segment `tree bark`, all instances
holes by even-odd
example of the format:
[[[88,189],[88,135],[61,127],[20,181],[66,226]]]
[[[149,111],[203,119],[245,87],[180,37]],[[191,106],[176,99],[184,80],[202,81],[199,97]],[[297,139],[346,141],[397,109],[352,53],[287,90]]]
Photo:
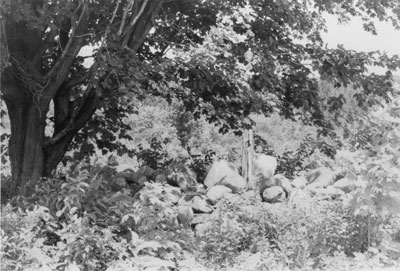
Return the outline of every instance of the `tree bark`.
[[[39,110],[33,96],[27,94],[27,90],[19,92],[26,94],[19,98],[8,99],[4,99],[6,103],[11,125],[11,135],[9,143],[9,150],[12,176],[9,183],[3,184],[2,192],[6,199],[16,195],[27,195],[26,184],[31,180],[35,181],[43,177],[51,176],[53,172],[64,156],[75,135],[87,122],[95,112],[98,105],[98,98],[95,91],[91,90],[82,105],[80,110],[74,117],[70,116],[69,121],[64,121],[64,125],[58,125],[53,137],[46,141],[44,134],[47,110],[44,112]]]
[[[44,118],[33,101],[33,99],[25,98],[18,102],[11,100],[5,99],[11,124],[11,135],[9,143],[9,149],[12,177],[10,183],[2,184],[6,193],[6,197],[12,196],[17,194],[26,195],[26,184],[31,180],[36,180],[43,176],[44,164],[44,155],[42,147],[42,143],[44,134]]]
[[[79,112],[75,116],[71,115],[73,110],[73,106],[69,104],[69,110],[66,112],[62,110],[60,104],[64,97],[55,97],[55,115],[56,115],[54,136],[46,143],[44,145],[45,162],[44,169],[44,176],[48,176],[52,175],[52,172],[62,160],[69,146],[77,132],[87,123],[94,114],[98,106],[98,97],[94,88],[89,91],[87,98],[82,102]],[[63,136],[58,137],[59,135]]]

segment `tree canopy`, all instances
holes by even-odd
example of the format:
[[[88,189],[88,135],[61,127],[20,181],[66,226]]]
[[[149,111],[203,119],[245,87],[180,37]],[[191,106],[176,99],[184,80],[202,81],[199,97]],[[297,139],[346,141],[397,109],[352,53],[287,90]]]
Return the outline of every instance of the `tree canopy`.
[[[400,67],[400,56],[390,56],[382,52],[358,52],[341,47],[328,49],[321,36],[326,29],[324,14],[334,14],[343,24],[355,16],[363,18],[365,30],[376,34],[374,22],[378,20],[390,22],[395,28],[400,29],[400,2],[396,0],[285,0],[264,1],[260,0],[216,0],[212,1],[188,0],[73,0],[65,1],[47,0],[1,0],[1,90],[11,122],[10,155],[12,170],[12,179],[9,187],[10,195],[23,188],[28,180],[51,175],[73,141],[78,145],[91,137],[100,147],[125,152],[127,147],[117,143],[117,138],[129,138],[125,131],[130,128],[123,121],[124,117],[140,109],[132,101],[152,95],[160,96],[168,100],[177,99],[183,102],[185,110],[197,117],[205,115],[208,121],[218,124],[222,133],[231,130],[240,131],[252,124],[246,117],[252,112],[268,114],[276,110],[286,117],[318,125],[325,134],[330,130],[329,123],[324,120],[318,95],[318,78],[333,83],[335,87],[351,85],[362,90],[355,97],[360,104],[373,100],[367,99],[368,95],[389,99],[392,88],[392,72]],[[368,66],[379,66],[388,70],[384,75],[368,73]],[[92,48],[93,54],[88,62],[80,53],[85,46]],[[339,109],[341,97],[331,97],[333,106]],[[53,128],[50,134],[44,133],[47,126]]]

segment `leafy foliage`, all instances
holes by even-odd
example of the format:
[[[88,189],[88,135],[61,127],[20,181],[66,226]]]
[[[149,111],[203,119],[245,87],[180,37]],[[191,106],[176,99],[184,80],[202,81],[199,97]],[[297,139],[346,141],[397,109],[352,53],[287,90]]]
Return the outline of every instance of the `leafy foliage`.
[[[367,251],[369,238],[373,238],[377,242],[381,242],[382,238],[378,231],[369,232],[368,216],[354,215],[350,208],[343,206],[341,202],[320,202],[316,200],[306,201],[301,204],[289,204],[263,205],[244,199],[231,201],[226,200],[219,203],[218,213],[205,223],[197,238],[201,243],[203,256],[207,262],[211,261],[221,267],[236,264],[240,266],[240,255],[248,253],[261,254],[258,266],[261,271],[269,265],[278,266],[283,270],[302,270],[313,267],[320,268],[324,266],[323,260],[342,252],[352,256]],[[393,225],[394,221],[385,221],[386,226]],[[270,254],[275,255],[272,259],[267,256]]]
[[[183,249],[193,250],[195,245],[192,233],[178,224],[176,220],[175,198],[180,196],[180,191],[167,185],[149,184],[138,194],[133,195],[126,182],[115,174],[112,163],[106,166],[92,165],[83,162],[77,164],[61,179],[49,179],[30,184],[34,192],[30,198],[16,197],[2,210],[2,238],[4,246],[2,262],[9,270],[45,270],[58,268],[62,270],[77,267],[87,270],[123,270],[129,266],[135,270],[154,265],[158,267],[175,267]],[[172,199],[163,195],[175,195]]]
[[[225,266],[233,263],[235,258],[243,251],[257,251],[259,245],[266,242],[267,244],[270,242],[276,246],[277,231],[270,222],[268,215],[262,216],[256,212],[247,212],[239,207],[244,205],[244,201],[240,203],[232,203],[228,199],[219,203],[218,214],[215,215],[211,221],[206,222],[206,228],[198,238],[202,245],[202,251],[207,261],[211,261],[215,264]]]

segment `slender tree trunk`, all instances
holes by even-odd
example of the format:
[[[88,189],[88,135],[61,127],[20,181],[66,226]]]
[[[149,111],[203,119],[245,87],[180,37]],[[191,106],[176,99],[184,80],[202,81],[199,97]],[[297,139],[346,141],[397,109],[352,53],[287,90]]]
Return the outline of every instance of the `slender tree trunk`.
[[[257,186],[253,177],[253,169],[254,147],[254,142],[253,133],[252,129],[250,129],[245,131],[243,136],[242,153],[242,175],[245,179],[247,183],[247,187],[251,189],[255,189]]]
[[[18,102],[5,100],[7,107],[11,125],[11,135],[9,143],[9,148],[12,178],[10,183],[6,185],[7,194],[10,196],[14,195],[18,193],[25,194],[25,186],[28,181],[37,179],[43,176],[44,164],[44,156],[42,144],[44,133],[44,124],[45,116],[42,116],[32,99],[26,97]]]

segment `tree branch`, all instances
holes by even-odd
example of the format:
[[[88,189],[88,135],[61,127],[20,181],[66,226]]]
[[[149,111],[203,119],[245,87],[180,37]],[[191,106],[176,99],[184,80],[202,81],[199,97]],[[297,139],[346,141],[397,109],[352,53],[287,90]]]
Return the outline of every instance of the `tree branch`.
[[[130,26],[132,26],[133,27],[136,23],[140,17],[143,13],[148,1],[149,0],[144,0],[144,1],[138,14],[132,18],[132,20],[130,24]]]
[[[142,6],[143,10],[140,15],[139,13],[132,18],[133,25],[129,24],[128,28],[126,29],[124,38],[121,45],[123,48],[129,47],[132,51],[136,52],[137,50],[143,42],[153,25],[155,16],[158,15],[159,11],[165,1],[161,0],[159,1],[145,1]]]
[[[75,10],[77,13],[79,8],[81,11],[78,21],[72,26],[72,32],[67,44],[64,50],[59,58],[50,71],[46,75],[47,80],[51,82],[50,86],[47,90],[44,96],[46,98],[43,102],[44,105],[48,104],[48,100],[52,99],[60,88],[62,83],[64,82],[70,71],[70,68],[75,58],[78,54],[83,45],[82,44],[84,37],[82,36],[87,29],[88,19],[89,15],[88,6],[88,1],[84,0],[83,4],[78,6]]]
[[[83,127],[92,116],[95,112],[97,108],[98,98],[95,89],[91,87],[91,90],[83,103],[83,105],[80,109],[79,113],[68,122],[70,125],[67,126],[55,135],[43,145],[45,157],[44,172],[46,176],[50,176],[60,161],[61,161],[65,154],[76,133]]]
[[[132,7],[134,2],[134,0],[130,0],[126,5],[124,11],[120,25],[120,27],[117,33],[117,35],[121,36],[120,35],[122,34],[126,19],[127,14]]]
[[[45,148],[51,145],[55,144],[61,140],[67,135],[71,133],[75,134],[78,131],[82,128],[95,112],[97,108],[98,96],[96,92],[95,88],[91,87],[87,94],[83,99],[80,106],[71,114],[68,115],[70,116],[69,120],[64,120],[65,125],[63,129],[54,134],[51,138],[45,141],[43,145]]]

